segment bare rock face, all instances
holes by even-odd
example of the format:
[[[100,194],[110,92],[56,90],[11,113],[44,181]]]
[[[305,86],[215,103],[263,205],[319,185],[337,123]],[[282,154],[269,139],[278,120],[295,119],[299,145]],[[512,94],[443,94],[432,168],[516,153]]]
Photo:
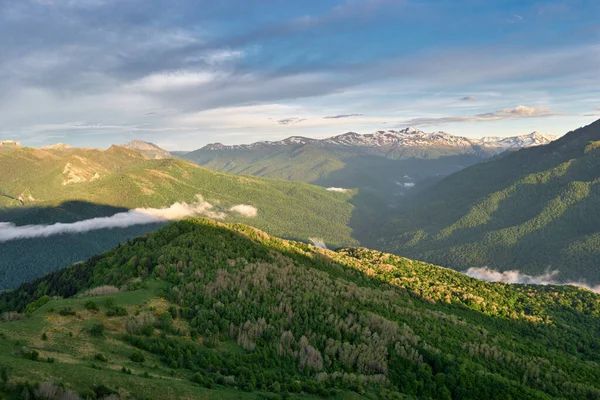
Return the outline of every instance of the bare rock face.
[[[155,159],[159,159],[172,158],[172,155],[167,151],[152,143],[139,140],[134,140],[125,144],[121,147],[124,147],[138,151],[146,155],[151,158]]]

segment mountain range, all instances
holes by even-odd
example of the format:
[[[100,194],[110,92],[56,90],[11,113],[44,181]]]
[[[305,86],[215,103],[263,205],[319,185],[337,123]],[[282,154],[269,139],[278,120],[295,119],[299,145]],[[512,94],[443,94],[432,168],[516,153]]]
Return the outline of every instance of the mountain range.
[[[251,150],[272,147],[279,147],[293,145],[309,145],[325,147],[336,146],[367,148],[374,150],[382,150],[392,157],[398,149],[403,147],[414,148],[452,148],[459,149],[464,152],[499,151],[511,148],[527,147],[546,144],[556,139],[554,135],[545,134],[536,132],[526,135],[511,137],[484,137],[479,139],[457,136],[444,132],[427,133],[411,127],[396,131],[392,130],[384,131],[378,131],[372,134],[361,134],[350,132],[324,139],[317,139],[298,136],[294,136],[278,141],[264,141],[247,144],[226,146],[220,143],[208,144],[199,151],[232,151]]]
[[[545,144],[553,140],[554,136],[535,133],[518,137],[474,139],[451,135],[443,132],[427,133],[411,128],[400,131],[384,131],[363,135],[351,132],[325,139],[313,139],[301,137],[291,137],[281,141],[269,142],[259,142],[247,145],[226,146],[221,144],[211,144],[192,152],[176,155],[211,169],[230,173],[243,174],[310,183],[326,187],[358,188],[367,196],[377,196],[385,208],[394,206],[405,195],[423,189],[444,177],[461,169],[483,161],[508,149]]]

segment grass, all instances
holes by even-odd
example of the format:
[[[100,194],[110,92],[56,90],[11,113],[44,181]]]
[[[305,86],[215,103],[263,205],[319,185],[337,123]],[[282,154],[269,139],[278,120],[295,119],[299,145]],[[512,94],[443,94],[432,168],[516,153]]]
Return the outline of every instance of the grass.
[[[120,396],[125,398],[133,393],[138,398],[161,399],[256,399],[265,398],[259,393],[247,393],[225,387],[218,387],[213,390],[199,387],[191,382],[185,374],[173,371],[161,364],[160,359],[146,352],[144,363],[131,362],[130,355],[137,350],[118,339],[125,331],[125,317],[107,317],[103,311],[94,312],[86,309],[85,304],[90,297],[52,300],[21,320],[8,323],[0,324],[0,366],[9,368],[11,379],[22,382],[64,382],[66,388],[79,392],[96,385],[103,384],[119,392]],[[98,304],[103,305],[108,298],[113,298],[118,305],[126,308],[131,316],[138,310],[158,313],[166,310],[169,305],[162,297],[161,285],[155,281],[149,281],[148,288],[114,295],[91,297]],[[88,332],[89,327],[100,322],[106,326],[105,335],[100,338],[91,337]],[[39,352],[39,361],[26,360],[20,353],[23,347]],[[242,352],[239,346],[229,343],[220,347],[220,351]],[[68,306],[76,311],[76,316],[60,316],[57,311]],[[94,358],[98,353],[107,358],[105,363]],[[297,399],[309,399],[313,396],[297,395]],[[132,371],[131,375],[121,372],[122,367]],[[47,334],[47,342],[40,339],[43,333]],[[46,360],[50,357],[56,360],[50,364]],[[150,378],[143,377],[146,372]]]

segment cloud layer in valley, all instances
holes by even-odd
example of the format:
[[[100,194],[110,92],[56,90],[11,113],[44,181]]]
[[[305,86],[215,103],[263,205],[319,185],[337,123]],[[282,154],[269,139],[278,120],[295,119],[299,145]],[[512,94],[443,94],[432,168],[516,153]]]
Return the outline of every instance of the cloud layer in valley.
[[[70,223],[58,223],[50,225],[33,225],[17,226],[11,223],[0,222],[0,243],[14,240],[46,237],[63,234],[80,233],[104,229],[125,228],[136,225],[143,225],[159,223],[183,219],[187,217],[198,216],[204,216],[215,219],[223,219],[229,216],[227,212],[218,210],[210,203],[204,200],[202,196],[198,195],[195,202],[190,204],[183,202],[176,203],[166,208],[139,208],[105,217],[101,217]],[[240,204],[232,207],[228,211],[247,217],[255,217],[258,211],[254,206]]]
[[[337,192],[349,192],[351,189],[342,188],[338,187],[331,187],[327,188],[328,191]]]
[[[583,282],[562,282],[557,279],[560,271],[551,271],[544,274],[535,276],[521,273],[519,270],[510,270],[501,272],[496,270],[490,269],[486,267],[480,268],[470,268],[464,272],[467,275],[474,278],[494,282],[500,282],[512,284],[527,284],[550,285],[569,285],[581,287],[595,292],[600,294],[600,285],[596,286],[591,286]]]

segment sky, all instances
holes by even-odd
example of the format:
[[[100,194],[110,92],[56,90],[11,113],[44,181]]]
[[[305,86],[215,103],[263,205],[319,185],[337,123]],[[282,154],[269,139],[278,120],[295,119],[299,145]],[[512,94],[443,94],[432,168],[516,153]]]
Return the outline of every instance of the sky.
[[[521,135],[536,131],[561,135],[600,118],[600,2],[595,0],[228,0],[0,0],[0,139],[16,139],[29,146],[41,146],[61,142],[76,146],[105,147],[135,139],[150,141],[170,150],[191,150],[213,142],[236,144],[279,139],[294,135],[327,137],[350,131],[365,133],[413,126],[426,131],[443,131],[468,137]]]

